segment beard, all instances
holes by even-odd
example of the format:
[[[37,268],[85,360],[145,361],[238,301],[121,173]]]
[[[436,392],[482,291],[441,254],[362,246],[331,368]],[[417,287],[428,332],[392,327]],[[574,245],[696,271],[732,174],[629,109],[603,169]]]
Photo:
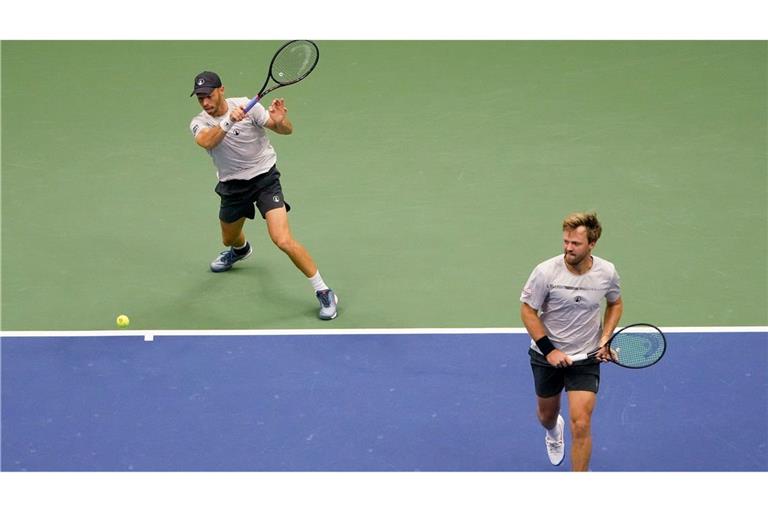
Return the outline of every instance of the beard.
[[[565,252],[564,254],[566,262],[570,265],[575,267],[576,266],[577,266],[585,259],[586,255],[579,256]]]

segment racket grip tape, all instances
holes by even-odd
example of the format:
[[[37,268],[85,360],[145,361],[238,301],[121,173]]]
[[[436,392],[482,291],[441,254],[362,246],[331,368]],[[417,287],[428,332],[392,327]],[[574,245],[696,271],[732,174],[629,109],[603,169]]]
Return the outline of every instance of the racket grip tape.
[[[258,95],[251,99],[248,103],[244,108],[244,112],[246,112],[246,113],[251,110],[260,99]]]
[[[571,361],[579,361],[586,360],[589,356],[589,354],[583,353],[570,356]]]

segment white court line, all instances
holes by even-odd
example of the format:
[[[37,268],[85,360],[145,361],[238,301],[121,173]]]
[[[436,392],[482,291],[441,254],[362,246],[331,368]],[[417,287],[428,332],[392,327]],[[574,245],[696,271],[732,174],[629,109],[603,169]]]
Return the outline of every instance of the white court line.
[[[148,342],[159,336],[313,336],[336,335],[417,335],[440,334],[523,334],[527,331],[523,328],[369,328],[367,329],[267,329],[245,330],[134,330],[128,329],[92,331],[0,331],[0,337],[15,338],[59,337],[136,337],[143,336]],[[715,327],[660,327],[665,333],[768,333],[768,326],[719,326]]]

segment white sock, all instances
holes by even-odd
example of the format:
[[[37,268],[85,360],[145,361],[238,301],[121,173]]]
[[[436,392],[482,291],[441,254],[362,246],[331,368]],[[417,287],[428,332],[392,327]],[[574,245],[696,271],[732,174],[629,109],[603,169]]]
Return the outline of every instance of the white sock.
[[[549,437],[554,440],[559,438],[561,433],[558,427],[557,422],[555,426],[553,429],[549,430],[550,429],[545,429]]]
[[[314,276],[310,278],[308,278],[315,291],[318,292],[323,290],[328,289],[328,287],[323,280],[318,270]]]
[[[247,239],[243,245],[238,247],[234,246],[232,247],[236,250],[241,250],[245,248],[248,244],[248,243]]]

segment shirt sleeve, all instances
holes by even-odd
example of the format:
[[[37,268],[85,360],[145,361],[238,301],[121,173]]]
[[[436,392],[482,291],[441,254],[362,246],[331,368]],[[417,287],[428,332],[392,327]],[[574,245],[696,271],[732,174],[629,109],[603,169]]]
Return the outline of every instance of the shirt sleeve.
[[[201,116],[196,116],[191,122],[189,127],[192,134],[193,138],[197,136],[198,132],[202,129],[206,128],[210,125],[203,120]]]
[[[543,304],[548,294],[548,286],[543,272],[539,265],[533,271],[524,286],[520,297],[520,301],[527,304],[536,310],[539,310]]]
[[[606,294],[606,300],[612,303],[616,301],[621,296],[620,283],[620,277],[618,273],[614,267],[610,284],[608,292]]]
[[[257,102],[254,106],[248,113],[248,114],[256,125],[260,127],[264,127],[269,118],[269,115],[267,111],[261,104]]]

